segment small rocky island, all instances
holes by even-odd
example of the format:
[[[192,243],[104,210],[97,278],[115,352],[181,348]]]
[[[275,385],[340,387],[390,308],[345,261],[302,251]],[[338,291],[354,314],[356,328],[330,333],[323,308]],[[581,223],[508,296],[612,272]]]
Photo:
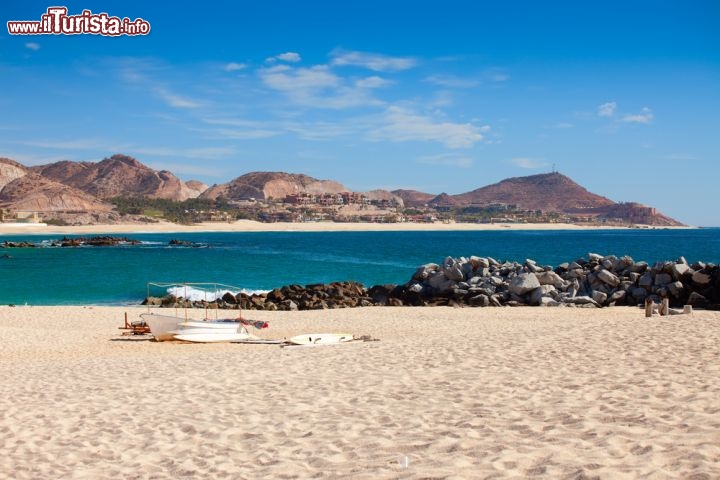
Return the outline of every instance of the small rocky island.
[[[226,294],[217,301],[192,301],[172,296],[146,298],[143,304],[174,307],[219,308],[257,310],[307,310],[375,306],[455,306],[459,307],[516,306],[562,306],[598,308],[624,305],[637,306],[648,300],[659,303],[665,298],[675,309],[689,304],[697,308],[720,309],[720,269],[712,263],[697,262],[690,264],[683,258],[673,261],[649,262],[633,260],[630,256],[604,256],[591,253],[585,258],[563,263],[555,267],[539,265],[531,259],[520,262],[500,262],[490,257],[446,258],[441,264],[431,263],[420,266],[405,284],[376,285],[368,288],[357,282],[336,282],[328,284],[288,285],[263,294]]]

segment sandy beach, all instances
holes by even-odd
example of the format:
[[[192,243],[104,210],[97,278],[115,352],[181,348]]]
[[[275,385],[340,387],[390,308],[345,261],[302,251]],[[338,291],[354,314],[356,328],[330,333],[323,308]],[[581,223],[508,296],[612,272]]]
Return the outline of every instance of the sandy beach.
[[[720,312],[695,311],[691,316],[647,317],[637,308],[576,309],[572,308],[378,308],[293,312],[246,312],[249,318],[271,322],[260,334],[270,339],[317,331],[343,331],[376,337],[381,341],[310,348],[281,348],[276,345],[188,344],[119,336],[124,312],[134,321],[145,307],[1,307],[0,317],[0,478],[160,478],[593,478],[720,479]]]
[[[564,223],[525,223],[521,224],[507,223],[480,224],[476,223],[392,223],[388,224],[374,223],[346,223],[324,222],[289,223],[265,223],[248,220],[240,220],[231,223],[223,222],[209,222],[193,225],[181,225],[164,221],[156,223],[140,224],[107,224],[76,226],[53,226],[41,224],[0,224],[0,234],[64,234],[68,235],[154,233],[222,232],[287,232],[342,231],[437,231],[534,230],[587,230],[628,228],[622,227],[568,224]]]

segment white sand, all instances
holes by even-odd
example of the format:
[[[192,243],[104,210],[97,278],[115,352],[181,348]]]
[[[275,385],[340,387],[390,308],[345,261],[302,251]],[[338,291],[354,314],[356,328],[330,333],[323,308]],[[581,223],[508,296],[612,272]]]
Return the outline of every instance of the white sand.
[[[379,342],[310,348],[281,348],[271,345],[187,344],[120,337],[118,328],[126,310],[134,320],[145,309],[134,307],[2,307],[0,318],[0,478],[78,478],[87,479],[152,478],[595,478],[720,479],[720,312],[696,312],[691,316],[645,318],[641,309],[443,308],[371,308],[306,312],[246,312],[247,317],[271,322],[262,336],[278,338],[317,331],[346,331],[378,337]]]
[[[27,224],[0,224],[0,234],[93,234],[112,233],[119,234],[144,233],[230,232],[273,232],[296,231],[300,232],[313,231],[431,231],[484,230],[575,230],[622,229],[627,227],[606,227],[560,223],[551,224],[547,223],[506,224],[500,223],[488,224],[466,223],[393,223],[389,224],[371,223],[346,223],[324,222],[290,223],[265,223],[247,220],[240,220],[232,223],[220,222],[207,222],[190,226],[164,222],[148,224],[127,224],[68,226],[63,227]]]

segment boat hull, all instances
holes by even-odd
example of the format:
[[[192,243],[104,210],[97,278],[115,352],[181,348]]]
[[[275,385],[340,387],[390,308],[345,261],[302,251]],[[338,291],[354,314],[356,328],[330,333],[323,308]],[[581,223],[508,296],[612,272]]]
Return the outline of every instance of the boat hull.
[[[157,341],[165,341],[174,340],[179,335],[218,335],[217,339],[224,335],[246,335],[238,338],[247,338],[247,331],[240,322],[228,320],[208,321],[189,320],[185,318],[153,313],[146,313],[140,315],[149,327],[152,334]]]

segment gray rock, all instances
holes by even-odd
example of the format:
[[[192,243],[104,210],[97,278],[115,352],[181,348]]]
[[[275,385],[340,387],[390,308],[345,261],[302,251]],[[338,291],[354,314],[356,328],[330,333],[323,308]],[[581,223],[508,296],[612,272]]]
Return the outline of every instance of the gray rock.
[[[692,292],[689,297],[687,302],[688,304],[693,306],[694,307],[701,307],[707,304],[707,298],[702,295],[696,292]]]
[[[594,253],[589,253],[588,256],[589,260],[592,261],[596,262],[600,262],[604,259],[603,255],[598,254]]]
[[[456,283],[452,280],[448,279],[442,272],[437,272],[428,279],[427,283],[431,288],[440,293],[448,291],[455,287]]]
[[[601,305],[605,304],[606,300],[607,300],[608,296],[606,293],[599,291],[595,290],[597,291],[593,291],[592,295],[592,299],[600,305]]]
[[[634,298],[638,300],[643,300],[647,297],[648,293],[647,290],[641,287],[635,287],[630,292],[633,297]]]
[[[646,271],[648,267],[648,266],[647,262],[642,261],[634,263],[631,267],[630,266],[632,272],[642,273]]]
[[[674,281],[676,282],[669,283],[667,286],[668,290],[670,294],[676,297],[679,297],[682,293],[684,289],[684,285],[679,281]]]
[[[638,281],[638,285],[641,287],[650,287],[653,285],[654,281],[653,275],[651,272],[647,272],[642,275]]]
[[[683,275],[687,274],[691,274],[693,273],[690,267],[687,263],[677,263],[673,265],[673,275],[675,279],[680,279]]]
[[[598,278],[604,283],[614,287],[620,284],[620,278],[608,270],[602,269],[596,272]]]
[[[536,277],[541,285],[552,285],[556,288],[561,288],[565,283],[563,279],[559,275],[552,271],[544,271],[539,273],[536,273]]]
[[[614,292],[609,296],[607,300],[607,304],[611,304],[623,300],[626,296],[626,291],[624,290],[619,290]]]
[[[550,297],[542,297],[540,300],[539,306],[545,306],[549,307],[554,306],[559,306],[563,304],[554,299]]]
[[[705,285],[709,284],[711,280],[711,276],[708,274],[702,271],[697,271],[693,273],[692,278],[693,282],[699,285]]]
[[[529,301],[530,305],[540,305],[542,297],[550,296],[551,293],[555,292],[555,287],[551,285],[541,285],[532,291],[529,296]]]
[[[483,257],[471,256],[470,261],[471,264],[476,268],[488,268],[490,267],[490,263],[488,259]]]
[[[418,294],[422,292],[423,288],[423,286],[421,284],[417,283],[412,283],[407,289],[408,291]]]
[[[672,282],[672,277],[670,274],[664,273],[658,273],[655,278],[654,283],[655,285],[662,286],[666,285]]]
[[[592,298],[588,296],[577,296],[575,297],[562,299],[564,303],[568,303],[576,305],[592,305],[597,307],[601,306]]]
[[[524,273],[519,275],[518,275],[510,280],[508,287],[511,292],[517,295],[524,295],[541,286],[534,273]]]
[[[439,265],[434,263],[430,263],[419,267],[413,275],[411,279],[418,281],[423,281],[430,277],[433,274],[439,270]]]

